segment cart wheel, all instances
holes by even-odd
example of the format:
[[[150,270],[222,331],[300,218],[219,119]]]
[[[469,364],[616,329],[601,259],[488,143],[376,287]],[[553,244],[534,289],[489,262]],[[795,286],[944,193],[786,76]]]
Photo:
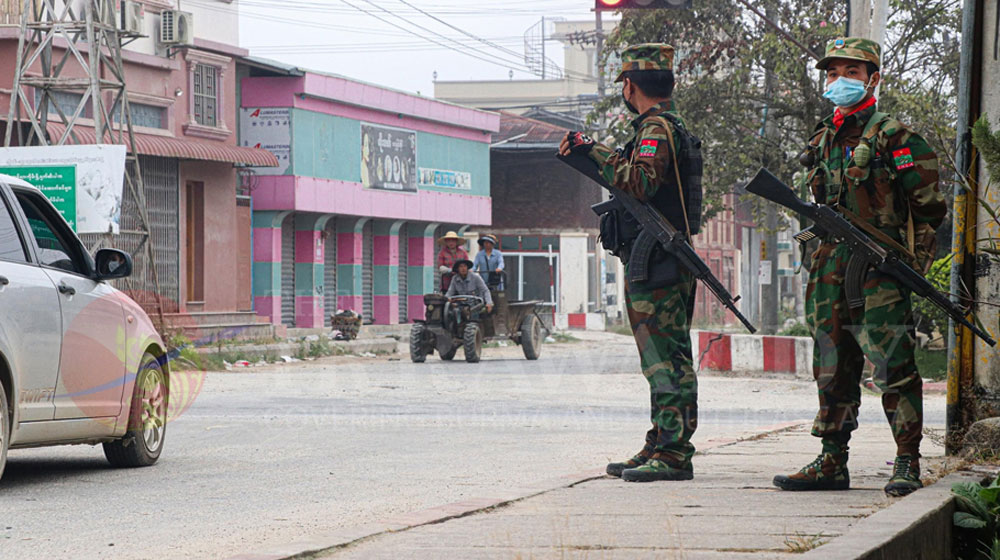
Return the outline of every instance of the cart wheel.
[[[463,341],[464,353],[466,361],[470,363],[475,363],[480,361],[483,342],[483,338],[482,331],[479,324],[475,323],[468,323],[465,327],[463,335]]]
[[[534,315],[528,315],[522,321],[520,329],[520,341],[525,358],[529,360],[537,360],[540,354],[542,342],[542,325],[538,318]]]
[[[411,361],[415,363],[421,363],[425,362],[427,354],[424,349],[424,339],[425,325],[422,323],[414,323],[411,328],[410,337],[410,351]]]

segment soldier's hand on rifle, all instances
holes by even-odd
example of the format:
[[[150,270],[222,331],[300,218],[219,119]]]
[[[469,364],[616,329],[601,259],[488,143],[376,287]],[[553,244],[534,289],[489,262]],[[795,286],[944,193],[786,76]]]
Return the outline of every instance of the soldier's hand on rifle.
[[[914,248],[917,261],[914,266],[926,276],[934,262],[937,248],[937,240],[935,231],[929,224],[922,224],[916,227],[914,242]]]
[[[572,153],[579,153],[585,155],[590,152],[594,145],[594,140],[581,132],[575,131],[570,131],[562,141],[559,150],[560,155],[566,156]]]

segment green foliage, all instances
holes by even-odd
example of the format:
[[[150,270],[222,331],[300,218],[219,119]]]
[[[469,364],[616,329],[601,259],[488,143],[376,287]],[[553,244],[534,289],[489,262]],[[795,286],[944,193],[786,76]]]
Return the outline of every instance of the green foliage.
[[[674,99],[689,129],[703,139],[706,215],[732,207],[735,201],[726,198],[736,184],[744,183],[762,164],[790,184],[798,169],[797,156],[819,121],[833,110],[822,96],[826,81],[807,54],[735,2],[705,0],[690,10],[632,10],[622,13],[620,23],[608,38],[602,56],[602,68],[610,68],[626,45],[647,42],[666,42],[676,47],[675,72],[677,82]],[[960,2],[956,0],[892,0],[884,56],[880,109],[892,112],[924,135],[936,150],[954,151],[959,44],[947,30],[960,28]],[[821,56],[828,41],[842,34],[846,16],[842,0],[763,0],[754,3],[784,30],[809,49]],[[587,120],[594,135],[609,145],[621,145],[631,135],[630,116],[622,103],[619,85],[609,83],[616,76],[606,74],[610,94],[598,103]],[[765,121],[775,125],[775,132],[764,139],[762,132]],[[765,81],[766,71],[772,71],[772,82]]]
[[[978,483],[968,482],[955,483],[951,489],[956,501],[956,511],[953,516],[953,523],[955,527],[955,540],[957,557],[963,560],[987,558],[997,558],[1000,549],[1000,481],[1000,476],[985,487]]]
[[[993,177],[1000,177],[1000,131],[993,133],[989,120],[986,115],[982,115],[972,127],[972,142],[979,152],[984,161],[989,174]]]
[[[924,298],[915,297],[912,301],[916,329],[930,337],[936,328],[942,335],[947,332],[949,318],[946,313]],[[938,291],[948,294],[950,287],[950,275],[952,256],[950,255],[934,261],[926,277]]]
[[[922,377],[931,379],[937,381],[944,380],[947,376],[947,367],[948,355],[945,350],[931,350],[924,348],[917,348],[915,351],[915,358],[917,369]]]

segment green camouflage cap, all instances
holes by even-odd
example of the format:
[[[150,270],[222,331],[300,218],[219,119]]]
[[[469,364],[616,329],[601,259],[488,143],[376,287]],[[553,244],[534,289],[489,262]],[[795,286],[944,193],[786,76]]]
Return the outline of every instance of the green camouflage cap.
[[[622,82],[624,72],[634,71],[659,70],[673,70],[674,49],[671,45],[656,43],[647,43],[628,47],[621,53],[621,69],[615,82]]]
[[[816,65],[817,69],[825,70],[831,60],[839,58],[870,62],[881,68],[880,59],[881,49],[878,43],[868,39],[857,37],[841,37],[830,42],[827,46],[825,55]]]

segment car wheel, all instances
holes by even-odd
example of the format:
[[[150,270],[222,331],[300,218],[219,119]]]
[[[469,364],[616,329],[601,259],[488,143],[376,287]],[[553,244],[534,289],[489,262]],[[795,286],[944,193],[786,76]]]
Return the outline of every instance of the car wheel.
[[[168,385],[164,371],[156,357],[148,353],[143,356],[142,364],[137,375],[129,410],[129,425],[123,438],[103,445],[105,454],[109,462],[116,467],[139,467],[152,465],[159,457],[163,447],[167,419]]]
[[[424,363],[427,355],[424,349],[424,340],[425,325],[422,323],[414,323],[411,328],[409,344],[410,348],[410,355],[412,363]]]
[[[465,327],[463,335],[463,345],[465,360],[470,363],[480,362],[483,339],[482,331],[480,325],[476,323],[468,323]]]
[[[540,354],[542,342],[542,327],[541,322],[535,315],[529,315],[522,320],[520,331],[520,341],[525,358],[529,360],[537,360]]]
[[[0,415],[3,418],[0,418],[0,478],[2,478],[6,463],[8,449],[11,430],[11,416],[5,391],[0,386]]]

